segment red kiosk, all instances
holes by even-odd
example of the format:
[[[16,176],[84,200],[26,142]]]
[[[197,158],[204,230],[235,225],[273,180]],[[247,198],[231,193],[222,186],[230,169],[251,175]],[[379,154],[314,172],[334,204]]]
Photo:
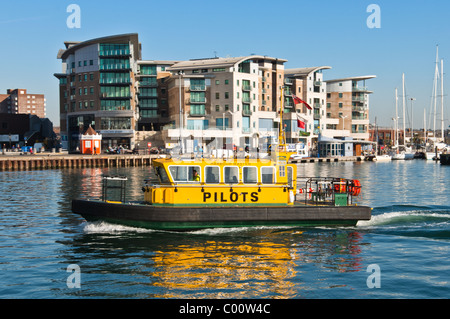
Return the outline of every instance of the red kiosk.
[[[102,135],[97,134],[94,129],[90,126],[89,127],[83,135],[81,135],[80,143],[81,153],[84,154],[101,154],[101,145]]]

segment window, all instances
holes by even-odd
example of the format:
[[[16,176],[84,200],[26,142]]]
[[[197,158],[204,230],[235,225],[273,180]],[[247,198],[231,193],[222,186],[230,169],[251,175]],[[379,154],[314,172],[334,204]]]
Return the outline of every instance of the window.
[[[167,174],[164,168],[160,167],[155,167],[155,173],[158,178],[159,178],[161,183],[169,183],[169,179]]]
[[[216,85],[220,85],[220,81],[218,80],[216,80],[215,83]]]
[[[205,183],[219,183],[220,181],[220,168],[217,166],[205,166]]]
[[[339,103],[339,108],[343,108],[343,103]]]
[[[339,98],[342,98],[343,97],[343,93],[339,93]]]
[[[215,94],[216,99],[219,99],[220,98],[220,94],[221,93],[217,92]]]
[[[275,183],[274,176],[275,178],[274,169],[276,168],[272,167],[262,167],[261,170],[261,175],[262,183],[265,184],[273,184]]]
[[[228,167],[224,167],[224,182],[228,184],[234,184],[239,182],[239,168],[234,166],[226,166]]]
[[[229,97],[229,92],[225,92],[225,99],[228,99]]]
[[[193,166],[181,165],[179,166],[169,166],[169,171],[171,175],[174,182],[196,182],[194,179],[194,172],[195,172],[200,176],[201,173],[200,166]]]
[[[257,168],[255,167],[243,167],[243,183],[255,184],[258,182],[257,173]]]
[[[220,110],[220,106],[218,105],[216,105],[216,112],[219,112]]]
[[[285,166],[284,165],[280,165],[282,166],[279,166],[278,173],[279,171],[279,177],[283,177],[287,176],[284,174],[286,174],[285,170]]]

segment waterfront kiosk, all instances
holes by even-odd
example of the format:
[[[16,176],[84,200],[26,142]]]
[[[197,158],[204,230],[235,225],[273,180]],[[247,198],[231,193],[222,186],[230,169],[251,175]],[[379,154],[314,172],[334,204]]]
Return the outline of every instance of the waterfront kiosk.
[[[81,135],[80,142],[80,149],[82,154],[101,154],[101,145],[102,135],[98,134],[90,125],[89,127],[85,133]]]

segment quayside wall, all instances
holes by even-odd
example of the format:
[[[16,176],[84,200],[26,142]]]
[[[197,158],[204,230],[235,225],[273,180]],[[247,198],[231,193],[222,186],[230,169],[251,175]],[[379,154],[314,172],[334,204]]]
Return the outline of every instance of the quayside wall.
[[[46,169],[78,168],[93,167],[122,167],[145,166],[150,166],[152,159],[158,157],[154,155],[110,155],[104,156],[90,155],[86,156],[80,155],[24,155],[20,156],[0,156],[0,171],[23,170]]]

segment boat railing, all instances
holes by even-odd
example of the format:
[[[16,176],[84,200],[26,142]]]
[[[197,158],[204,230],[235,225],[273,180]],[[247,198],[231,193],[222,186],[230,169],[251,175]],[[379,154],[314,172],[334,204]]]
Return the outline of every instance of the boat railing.
[[[128,179],[126,176],[112,176],[104,175],[102,178],[102,201],[115,202],[125,202],[126,192],[126,183]]]
[[[353,205],[353,197],[360,195],[361,186],[358,180],[354,180],[338,178],[324,177],[308,177],[306,178],[301,178],[297,181],[299,185],[304,185],[303,187],[299,188],[296,196],[300,202],[303,202],[307,205],[321,205],[344,206]]]

